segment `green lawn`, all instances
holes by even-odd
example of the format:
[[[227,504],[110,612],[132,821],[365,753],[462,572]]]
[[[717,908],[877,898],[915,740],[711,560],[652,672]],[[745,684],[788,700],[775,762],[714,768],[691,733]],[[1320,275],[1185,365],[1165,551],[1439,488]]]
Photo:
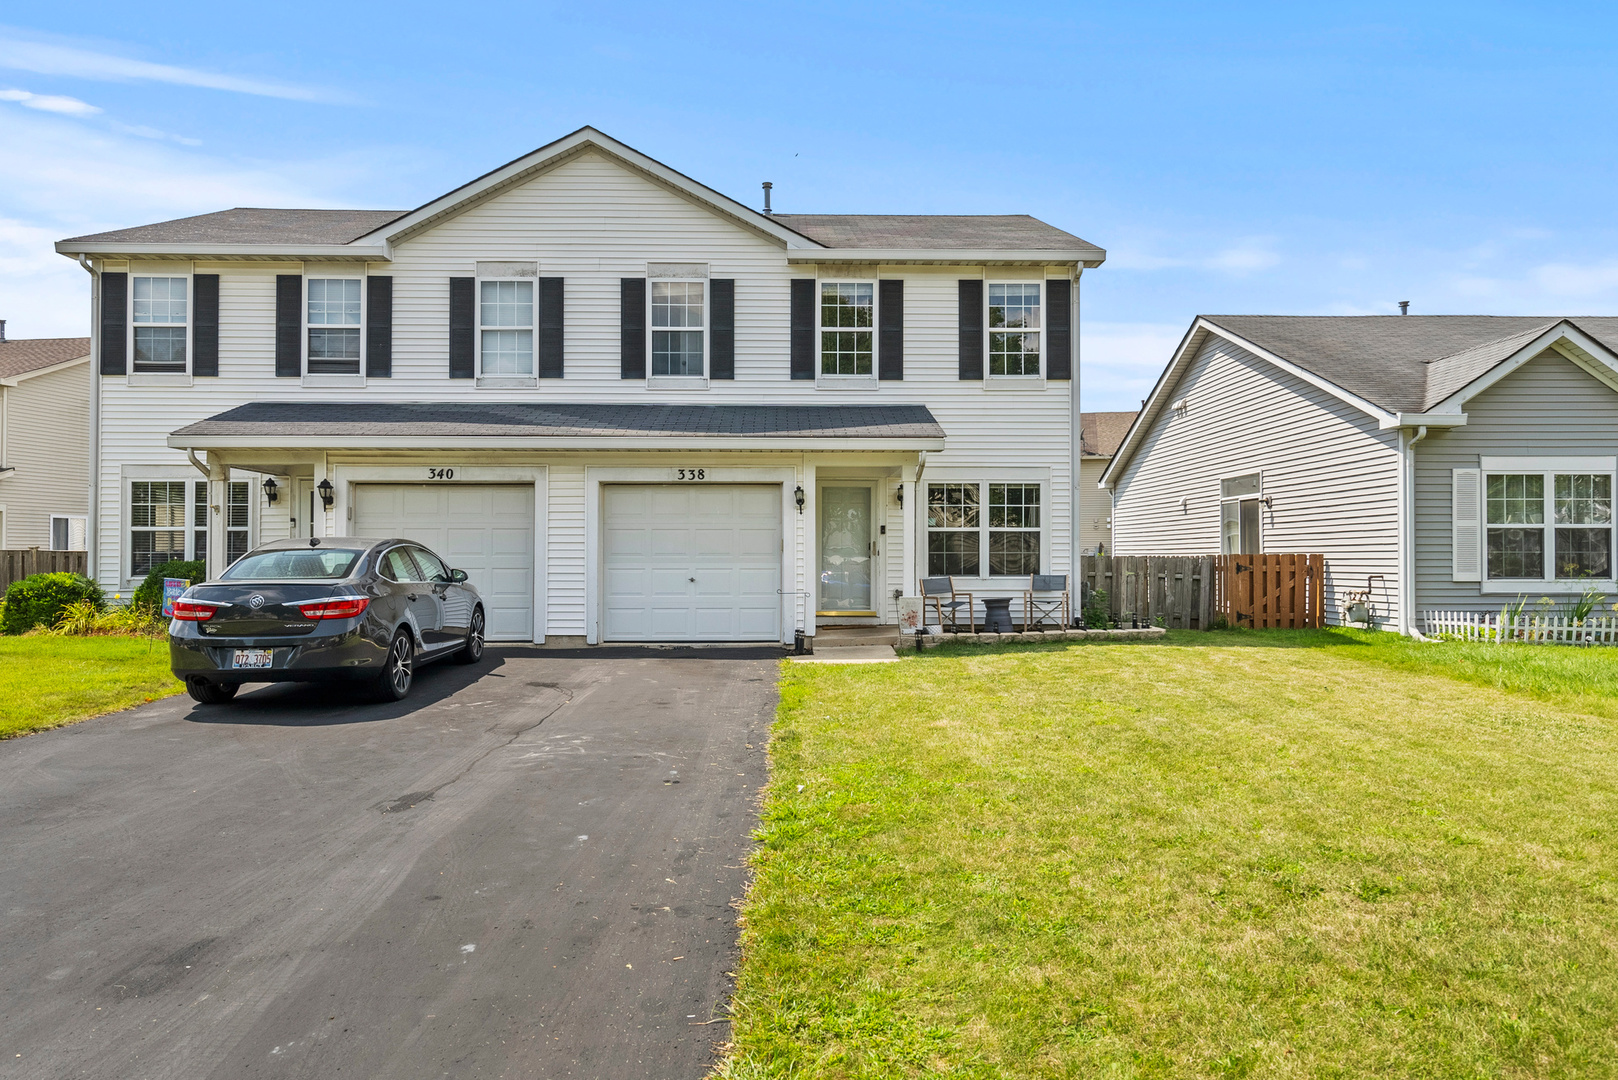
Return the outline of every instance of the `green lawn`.
[[[176,693],[184,688],[170,673],[167,641],[115,636],[67,637],[37,635],[0,638],[0,739],[70,723]]]
[[[1611,1076],[1618,1056],[1618,699],[1601,696],[1618,661],[1612,651],[1422,645],[1375,634],[1175,632],[1165,642],[938,650],[882,666],[786,665],[753,889],[746,903],[730,1077]],[[1586,692],[1572,702],[1551,696],[1571,684]]]

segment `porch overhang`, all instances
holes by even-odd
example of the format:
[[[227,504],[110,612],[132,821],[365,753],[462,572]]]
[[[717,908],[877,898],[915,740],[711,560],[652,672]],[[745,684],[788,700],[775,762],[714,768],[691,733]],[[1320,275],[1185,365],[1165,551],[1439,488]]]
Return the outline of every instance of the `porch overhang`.
[[[749,405],[367,402],[259,402],[246,404],[172,432],[166,444],[181,450],[409,450],[722,451],[828,452],[873,451],[916,453],[944,450],[946,434],[928,409],[919,405]]]

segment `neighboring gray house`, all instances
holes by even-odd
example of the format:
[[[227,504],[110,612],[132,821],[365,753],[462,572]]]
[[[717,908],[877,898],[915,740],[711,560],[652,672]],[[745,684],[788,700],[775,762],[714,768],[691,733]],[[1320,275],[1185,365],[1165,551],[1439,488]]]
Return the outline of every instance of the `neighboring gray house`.
[[[1077,533],[1081,554],[1095,554],[1102,548],[1112,550],[1112,506],[1110,493],[1099,487],[1100,479],[1137,415],[1134,411],[1118,412],[1081,412],[1080,436],[1079,517]]]
[[[1346,592],[1369,588],[1376,622],[1408,633],[1424,609],[1495,611],[1518,596],[1566,599],[1591,587],[1614,594],[1612,500],[1618,432],[1618,318],[1447,316],[1330,317],[1202,316],[1195,320],[1101,481],[1114,497],[1114,543],[1117,554],[1184,554],[1212,552],[1323,552],[1327,559],[1327,619],[1339,622]]]
[[[0,319],[0,548],[85,550],[90,450],[90,338],[5,340],[5,321]]]

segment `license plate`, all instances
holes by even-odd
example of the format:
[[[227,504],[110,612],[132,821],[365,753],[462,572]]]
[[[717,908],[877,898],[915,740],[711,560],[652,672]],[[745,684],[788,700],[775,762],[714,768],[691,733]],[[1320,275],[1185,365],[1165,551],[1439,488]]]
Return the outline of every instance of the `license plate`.
[[[238,649],[233,651],[232,667],[238,669],[266,669],[271,667],[272,661],[272,650],[266,649]]]

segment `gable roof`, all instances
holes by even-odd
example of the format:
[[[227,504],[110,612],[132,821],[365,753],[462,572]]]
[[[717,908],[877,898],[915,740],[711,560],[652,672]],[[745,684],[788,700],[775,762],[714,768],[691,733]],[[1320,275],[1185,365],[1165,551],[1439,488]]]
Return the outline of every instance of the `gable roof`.
[[[1094,247],[1083,239],[1027,215],[875,215],[773,214],[774,219],[829,248],[881,248],[951,249],[972,248],[1040,250],[1067,250],[1077,247]]]
[[[81,338],[20,339],[0,342],[0,379],[9,379],[77,359],[86,359],[90,355],[91,339]]]
[[[238,208],[72,238],[63,243],[85,244],[108,243],[275,243],[348,244],[406,213],[399,210]]]
[[[1080,417],[1081,457],[1111,458],[1122,443],[1137,414],[1136,410],[1123,412],[1083,412]]]

